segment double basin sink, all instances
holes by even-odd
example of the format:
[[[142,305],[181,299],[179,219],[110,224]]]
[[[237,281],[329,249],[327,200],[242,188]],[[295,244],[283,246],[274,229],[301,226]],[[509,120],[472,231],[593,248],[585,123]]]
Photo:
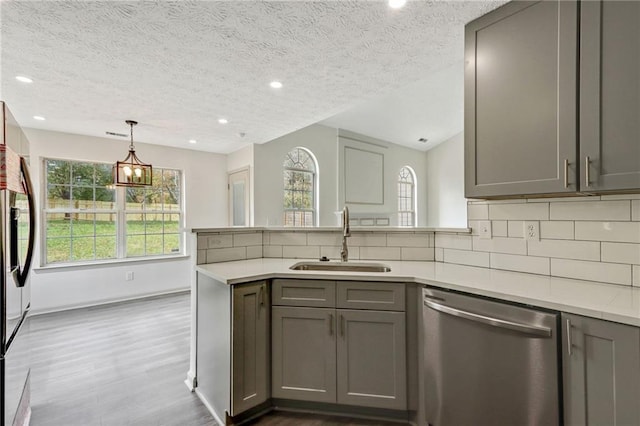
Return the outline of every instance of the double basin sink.
[[[390,267],[381,263],[367,262],[340,262],[318,261],[303,261],[295,264],[290,267],[291,270],[314,271],[332,271],[355,272],[374,272],[378,273],[391,271]]]

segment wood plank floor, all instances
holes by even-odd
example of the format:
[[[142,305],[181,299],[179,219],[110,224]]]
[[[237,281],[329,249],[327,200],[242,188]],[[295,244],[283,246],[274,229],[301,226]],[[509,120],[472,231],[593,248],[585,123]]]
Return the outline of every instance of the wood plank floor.
[[[189,365],[189,344],[190,314],[189,295],[187,293],[37,316],[31,318],[32,362],[31,384],[32,390],[32,426],[188,426],[215,425],[213,418],[196,396],[188,390],[184,383]],[[250,424],[264,426],[329,426],[384,425],[389,423],[316,415],[278,412],[270,413]]]

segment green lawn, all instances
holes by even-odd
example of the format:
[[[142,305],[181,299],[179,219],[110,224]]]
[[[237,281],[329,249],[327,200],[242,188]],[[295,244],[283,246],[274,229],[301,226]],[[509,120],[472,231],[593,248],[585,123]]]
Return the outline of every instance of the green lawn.
[[[71,220],[49,220],[47,224],[46,251],[47,263],[116,258],[117,254],[116,241],[117,228],[114,221]],[[171,215],[170,220],[142,221],[129,220],[126,224],[126,256],[131,257],[147,255],[158,255],[178,252],[180,248],[180,240],[178,215]]]

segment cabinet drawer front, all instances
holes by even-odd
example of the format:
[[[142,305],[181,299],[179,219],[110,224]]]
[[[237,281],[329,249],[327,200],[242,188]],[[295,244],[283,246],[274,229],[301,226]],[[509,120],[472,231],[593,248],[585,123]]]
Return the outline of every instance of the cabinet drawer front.
[[[405,311],[405,283],[367,282],[338,281],[336,287],[338,308],[401,311]]]
[[[278,280],[273,280],[272,291],[272,301],[274,305],[317,307],[335,307],[336,296],[335,291],[335,281],[311,280]]]

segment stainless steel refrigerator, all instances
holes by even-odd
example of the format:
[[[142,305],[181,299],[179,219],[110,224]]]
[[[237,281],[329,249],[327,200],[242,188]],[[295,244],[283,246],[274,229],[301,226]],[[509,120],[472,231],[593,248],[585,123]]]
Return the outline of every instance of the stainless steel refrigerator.
[[[0,374],[0,426],[23,426],[28,424],[30,417],[30,400],[29,327],[30,289],[29,275],[34,247],[36,227],[36,212],[32,185],[29,175],[29,145],[24,133],[17,123],[4,102],[0,101],[0,115],[2,119],[2,126],[0,136],[0,262],[2,273],[0,277],[1,301],[0,305],[1,333]]]

